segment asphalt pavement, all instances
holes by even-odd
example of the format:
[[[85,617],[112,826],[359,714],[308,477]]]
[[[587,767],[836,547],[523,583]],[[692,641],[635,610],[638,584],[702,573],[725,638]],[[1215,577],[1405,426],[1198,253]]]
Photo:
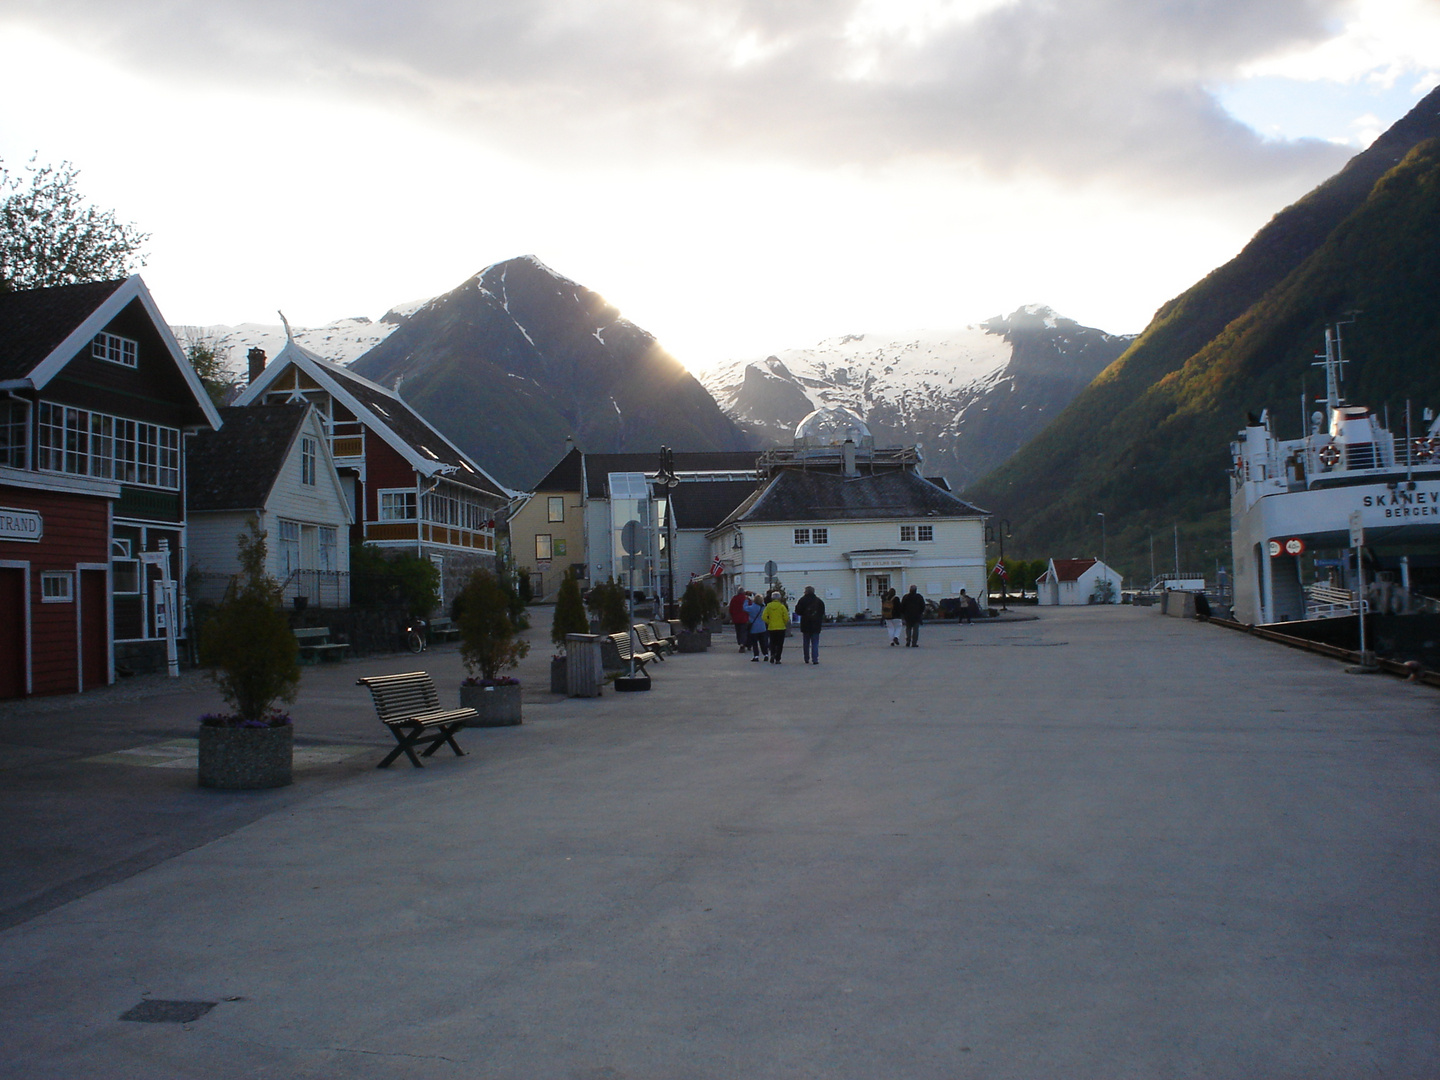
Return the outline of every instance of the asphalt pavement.
[[[1036,621],[926,625],[919,649],[889,648],[878,628],[827,629],[819,668],[802,664],[797,639],[780,666],[751,663],[720,635],[711,651],[658,664],[652,691],[576,701],[549,694],[543,627],[525,669],[525,724],[463,733],[464,758],[438,753],[423,770],[373,767],[389,744],[357,676],[426,667],[445,689],[462,675],[455,648],[308,668],[297,703],[297,783],[274,792],[199,791],[184,742],[219,699],[198,676],[129,683],[97,694],[1,707],[0,1077],[832,1078],[1440,1076],[1436,1016],[1440,695],[1216,627],[1126,608],[1046,609]]]

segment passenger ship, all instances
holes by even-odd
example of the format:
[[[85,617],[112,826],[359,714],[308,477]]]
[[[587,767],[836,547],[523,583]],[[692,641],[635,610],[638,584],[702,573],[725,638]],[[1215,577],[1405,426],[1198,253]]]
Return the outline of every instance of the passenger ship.
[[[1292,440],[1276,439],[1268,412],[1250,422],[1231,446],[1231,528],[1234,575],[1234,618],[1242,623],[1261,624],[1350,614],[1360,609],[1404,613],[1435,607],[1421,595],[1440,583],[1440,423],[1427,408],[1414,425],[1407,404],[1400,436],[1388,431],[1388,420],[1363,406],[1346,404],[1340,395],[1343,367],[1341,325],[1326,328],[1325,353],[1315,361],[1326,370],[1326,411],[1310,415],[1308,436]],[[1361,549],[1352,547],[1358,525]]]

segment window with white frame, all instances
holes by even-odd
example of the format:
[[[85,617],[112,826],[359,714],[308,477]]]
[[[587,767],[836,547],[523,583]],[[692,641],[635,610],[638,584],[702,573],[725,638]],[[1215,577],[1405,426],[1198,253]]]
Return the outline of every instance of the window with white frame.
[[[828,528],[801,527],[793,529],[793,544],[798,545],[822,545],[828,543]]]
[[[923,524],[916,527],[916,538],[917,542],[933,542],[934,538],[934,529],[932,525]]]
[[[899,528],[899,538],[901,542],[915,542],[915,525],[901,525]]]
[[[552,496],[547,498],[547,520],[552,523],[560,522],[564,521],[564,496]]]
[[[279,540],[277,548],[280,569],[286,576],[301,567],[301,525],[297,522],[281,519],[278,524]]]
[[[310,486],[316,485],[316,468],[318,448],[318,441],[314,438],[302,436],[300,445],[301,475],[302,484]]]
[[[12,399],[0,399],[0,465],[24,469],[27,465],[28,431],[28,408],[26,403]]]
[[[116,480],[126,483],[172,489],[179,488],[179,430],[43,401],[38,406],[36,468],[44,470]]]
[[[43,603],[65,603],[72,602],[74,598],[74,574],[70,572],[42,572],[41,577],[41,598]]]
[[[379,492],[379,521],[412,521],[416,519],[416,492],[412,490],[401,489]]]
[[[453,484],[442,484],[435,490],[425,494],[422,506],[424,520],[436,524],[461,528],[473,531],[483,530],[489,518],[489,510],[472,490]]]
[[[321,526],[318,530],[318,545],[319,569],[326,571],[338,571],[338,528],[331,526]]]
[[[138,346],[136,341],[101,331],[92,341],[92,357],[133,368],[137,367]]]

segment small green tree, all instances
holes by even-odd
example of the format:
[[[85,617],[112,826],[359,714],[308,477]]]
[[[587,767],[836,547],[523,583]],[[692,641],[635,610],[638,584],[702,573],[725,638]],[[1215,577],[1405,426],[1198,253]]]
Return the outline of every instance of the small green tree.
[[[624,585],[611,578],[592,587],[587,605],[593,617],[599,622],[601,633],[614,633],[626,631],[628,626],[628,614]]]
[[[719,616],[721,609],[718,597],[713,589],[701,580],[697,579],[690,582],[682,595],[679,612],[682,625],[688,631],[694,632],[707,620]]]
[[[522,568],[517,571],[517,594],[522,603],[526,605],[530,604],[534,598],[533,584],[531,574],[527,569]]]
[[[241,570],[234,591],[218,607],[200,631],[200,655],[202,663],[214,669],[210,674],[225,701],[235,710],[238,723],[244,726],[272,726],[267,716],[276,701],[293,702],[301,679],[297,642],[283,611],[281,586],[265,572],[266,537],[252,517],[247,530],[237,538]]]
[[[237,374],[228,366],[228,347],[222,345],[218,339],[212,336],[189,336],[184,346],[186,356],[212,401],[217,407],[223,405],[237,379]]]
[[[456,609],[456,623],[460,633],[460,652],[463,663],[473,677],[478,668],[481,680],[496,681],[501,671],[515,668],[529,650],[529,643],[516,638],[517,630],[509,615],[509,599],[496,576],[488,570],[480,569],[472,574],[457,600]]]
[[[559,588],[552,625],[551,636],[552,643],[558,646],[565,646],[567,634],[587,634],[589,629],[578,581],[573,574],[567,572]]]

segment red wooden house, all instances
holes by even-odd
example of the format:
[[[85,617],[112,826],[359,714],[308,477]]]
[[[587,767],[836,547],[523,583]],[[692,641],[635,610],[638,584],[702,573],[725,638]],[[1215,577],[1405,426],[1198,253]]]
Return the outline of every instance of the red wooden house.
[[[250,384],[236,402],[238,406],[304,401],[314,405],[328,434],[331,451],[353,514],[352,540],[383,548],[406,550],[431,559],[441,572],[442,603],[452,597],[475,567],[495,567],[495,518],[515,496],[418,414],[399,395],[296,344],[292,338],[267,366],[260,350],[252,350]]]
[[[157,586],[164,576],[177,583],[183,575],[186,528],[182,433],[218,427],[219,417],[139,276],[130,279],[0,294],[0,698],[75,691],[112,682],[117,664],[146,669],[164,662],[169,598]]]

